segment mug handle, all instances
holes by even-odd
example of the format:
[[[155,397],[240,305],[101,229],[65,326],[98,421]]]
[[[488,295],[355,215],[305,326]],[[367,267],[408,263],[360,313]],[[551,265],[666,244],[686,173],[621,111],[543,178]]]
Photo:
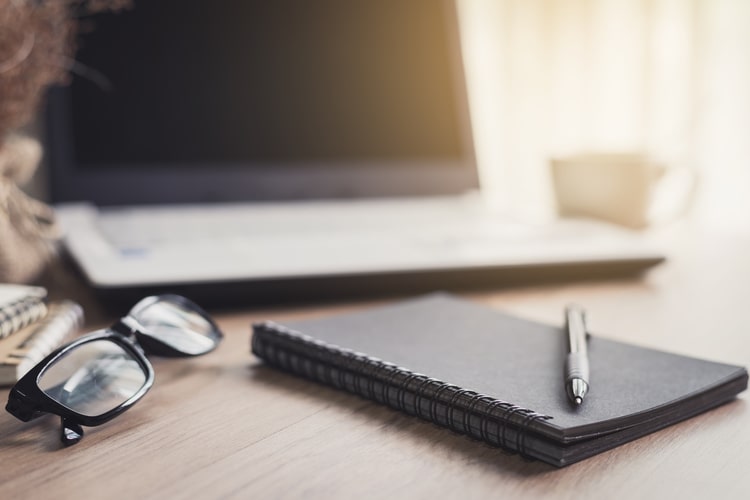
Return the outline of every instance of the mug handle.
[[[647,216],[649,225],[663,225],[674,221],[687,213],[693,204],[699,181],[698,173],[694,169],[680,166],[671,166],[663,169],[658,180],[654,185]]]

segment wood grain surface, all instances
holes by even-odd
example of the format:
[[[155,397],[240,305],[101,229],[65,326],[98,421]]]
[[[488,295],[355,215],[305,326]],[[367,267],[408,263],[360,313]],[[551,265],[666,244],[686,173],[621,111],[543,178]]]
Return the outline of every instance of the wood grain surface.
[[[9,499],[124,498],[462,498],[750,498],[750,407],[747,394],[722,407],[562,470],[523,459],[374,403],[269,369],[249,353],[250,322],[265,319],[286,320],[333,314],[395,300],[395,296],[360,302],[308,305],[283,308],[222,311],[215,315],[227,338],[217,351],[199,359],[153,359],[156,377],[153,389],[131,410],[100,428],[88,428],[82,442],[66,450],[59,444],[59,420],[50,416],[25,424],[0,411],[0,497]],[[507,288],[462,293],[465,297],[527,318],[561,324],[563,306],[574,301],[588,308],[590,329],[601,336],[737,364],[750,366],[750,238],[682,228],[661,239],[670,249],[670,260],[639,279]],[[88,302],[90,329],[113,319]],[[71,283],[58,274],[58,295],[76,295]],[[0,395],[7,401],[7,388]]]

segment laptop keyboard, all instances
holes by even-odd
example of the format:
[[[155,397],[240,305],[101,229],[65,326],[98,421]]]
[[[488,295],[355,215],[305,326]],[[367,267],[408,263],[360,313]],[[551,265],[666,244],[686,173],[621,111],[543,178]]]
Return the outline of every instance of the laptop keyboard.
[[[653,251],[644,252],[642,241],[622,230],[590,221],[566,220],[551,224],[533,225],[514,222],[485,210],[480,203],[462,203],[452,199],[447,201],[370,201],[310,202],[295,204],[225,205],[93,210],[86,206],[73,206],[60,212],[68,246],[74,255],[85,254],[91,257],[89,274],[97,283],[112,284],[173,283],[308,276],[485,267],[490,266],[524,266],[530,263],[582,261],[588,259],[653,258]]]
[[[556,231],[541,227],[500,220],[473,210],[457,210],[455,204],[445,211],[439,204],[424,208],[411,204],[363,202],[343,205],[325,203],[311,204],[302,212],[298,207],[260,206],[247,210],[245,206],[227,206],[204,208],[160,209],[141,212],[137,210],[111,210],[100,214],[100,229],[111,243],[119,249],[136,251],[142,247],[229,244],[234,246],[263,244],[267,240],[298,246],[332,245],[344,241],[349,245],[358,243],[373,249],[372,243],[390,239],[405,239],[414,244],[437,245],[465,245],[472,242],[519,245],[541,239],[549,241]],[[566,239],[576,236],[568,230],[560,232],[556,239]]]

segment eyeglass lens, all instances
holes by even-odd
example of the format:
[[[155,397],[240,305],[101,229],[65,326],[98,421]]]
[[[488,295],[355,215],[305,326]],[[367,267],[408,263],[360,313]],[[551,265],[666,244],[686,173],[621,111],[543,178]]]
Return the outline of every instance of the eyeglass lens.
[[[167,298],[163,298],[138,311],[133,316],[144,329],[144,333],[159,340],[188,355],[196,355],[206,353],[215,347],[221,341],[221,336],[217,329],[201,314],[178,302]]]
[[[60,357],[41,374],[38,380],[39,387],[50,397],[69,408],[86,416],[98,416],[118,407],[136,394],[146,384],[147,374],[143,368],[131,354],[116,343],[106,339],[100,339],[81,344]]]

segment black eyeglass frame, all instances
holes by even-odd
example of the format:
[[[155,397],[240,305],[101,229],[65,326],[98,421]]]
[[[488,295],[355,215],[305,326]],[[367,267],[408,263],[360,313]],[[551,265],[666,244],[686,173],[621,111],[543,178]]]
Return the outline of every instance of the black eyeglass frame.
[[[22,421],[27,422],[46,414],[56,414],[69,423],[91,427],[103,424],[126,411],[145,395],[152,386],[154,379],[154,371],[141,348],[130,339],[113,328],[98,330],[73,341],[58,349],[46,357],[20,379],[15,385],[10,392],[6,410]],[[40,375],[57,360],[68,353],[84,344],[104,340],[115,343],[136,360],[146,375],[146,379],[142,387],[132,396],[116,407],[102,414],[94,416],[86,415],[71,409],[46,394],[38,385]]]
[[[47,414],[55,414],[62,418],[62,432],[61,439],[66,446],[77,443],[83,436],[82,426],[93,427],[106,423],[129,409],[149,391],[154,381],[154,371],[152,365],[145,356],[145,352],[166,357],[192,357],[204,354],[214,349],[223,337],[221,331],[205,310],[185,297],[172,294],[166,294],[146,297],[137,303],[126,316],[122,317],[109,328],[94,331],[56,349],[36,365],[19,380],[10,391],[6,410],[20,420],[27,422]],[[114,408],[99,415],[86,415],[76,411],[55,400],[40,388],[38,382],[43,372],[59,359],[82,345],[97,341],[109,341],[115,343],[136,360],[146,376],[143,386],[132,396]],[[208,323],[216,340],[211,348],[199,353],[188,353],[173,347],[150,334],[148,328],[140,324],[137,318],[139,314],[159,301],[175,303],[188,310],[197,314]]]

